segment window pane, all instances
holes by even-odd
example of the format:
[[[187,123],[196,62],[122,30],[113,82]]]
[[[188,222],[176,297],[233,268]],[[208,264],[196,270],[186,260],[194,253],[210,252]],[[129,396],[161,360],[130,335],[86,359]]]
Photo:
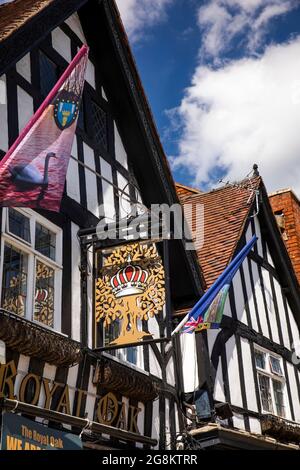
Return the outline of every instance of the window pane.
[[[24,215],[21,213],[15,210],[10,208],[9,211],[9,215],[8,219],[9,225],[9,232],[21,238],[25,241],[29,243],[31,242],[30,231],[30,223],[29,218]]]
[[[92,101],[92,111],[93,133],[93,137],[97,145],[99,145],[103,147],[107,150],[108,146],[107,135],[107,119],[106,112],[99,107],[96,103]]]
[[[6,244],[4,250],[3,274],[2,297],[2,308],[21,316],[26,316],[27,285],[28,269],[28,256],[10,245]]]
[[[256,366],[262,369],[265,369],[265,354],[263,352],[259,351],[255,351],[255,358]]]
[[[133,364],[137,364],[137,347],[130,347],[126,349],[126,353],[127,361]]]
[[[56,237],[56,235],[48,229],[38,223],[36,223],[35,245],[35,249],[45,256],[53,260],[55,260]]]
[[[270,356],[270,363],[271,371],[275,374],[282,376],[283,375],[281,367],[280,359],[276,358],[277,357]]]
[[[129,347],[125,349],[115,350],[108,351],[110,352],[108,353],[120,359],[125,360],[133,364],[137,364],[137,347]],[[104,346],[107,347],[115,339],[120,336],[120,330],[121,322],[118,320],[113,321],[108,327],[104,328]]]
[[[40,77],[40,82],[41,92],[42,96],[46,97],[52,89],[56,83],[58,79],[58,72],[57,67],[43,52],[39,51],[39,55]]]
[[[272,401],[270,389],[270,379],[264,375],[260,374],[258,374],[259,383],[261,399],[262,403],[262,407],[264,411],[273,412]]]
[[[36,274],[35,297],[34,316],[34,320],[44,324],[50,327],[54,327],[54,277],[55,273],[54,270],[43,263],[37,259],[36,266]]]
[[[279,416],[284,417],[285,417],[284,403],[283,388],[283,383],[279,381],[275,380],[272,380],[273,384],[273,388],[275,401],[276,411]]]

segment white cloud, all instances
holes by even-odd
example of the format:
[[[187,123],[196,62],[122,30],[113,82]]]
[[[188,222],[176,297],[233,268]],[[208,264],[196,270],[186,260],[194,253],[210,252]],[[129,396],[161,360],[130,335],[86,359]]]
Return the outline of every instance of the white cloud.
[[[174,0],[117,0],[117,4],[127,31],[131,40],[136,41],[140,39],[145,29],[163,21],[166,17],[166,8]]]
[[[228,64],[222,68],[214,69],[198,66],[194,74],[191,86],[185,90],[185,94],[180,106],[173,113],[173,120],[182,124],[182,134],[178,144],[179,156],[172,159],[175,168],[184,166],[194,178],[194,183],[200,185],[214,182],[211,176],[217,167],[227,168],[226,179],[239,180],[250,171],[253,163],[258,163],[262,175],[269,191],[292,185],[300,195],[300,134],[299,130],[300,114],[300,37],[291,43],[268,47],[260,58],[246,58]]]
[[[232,42],[239,34],[243,33],[243,39],[249,52],[254,53],[261,44],[267,29],[269,22],[273,19],[290,11],[300,3],[296,0],[210,0],[198,10],[198,23],[202,32],[202,45],[201,52],[202,56],[208,56],[217,59],[220,54],[228,49]]]

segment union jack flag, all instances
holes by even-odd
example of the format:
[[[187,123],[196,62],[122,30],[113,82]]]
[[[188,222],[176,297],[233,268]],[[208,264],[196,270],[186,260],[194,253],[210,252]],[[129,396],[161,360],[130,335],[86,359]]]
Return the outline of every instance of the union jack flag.
[[[186,323],[183,328],[181,332],[184,333],[191,333],[203,322],[203,318],[197,318],[191,317]]]
[[[221,322],[224,309],[225,303],[232,280],[241,265],[258,239],[255,235],[252,238],[230,263],[224,271],[214,283],[194,306],[191,310],[175,329],[172,333],[172,336],[179,331],[183,333],[193,333],[197,328],[197,331],[210,328],[218,328]]]

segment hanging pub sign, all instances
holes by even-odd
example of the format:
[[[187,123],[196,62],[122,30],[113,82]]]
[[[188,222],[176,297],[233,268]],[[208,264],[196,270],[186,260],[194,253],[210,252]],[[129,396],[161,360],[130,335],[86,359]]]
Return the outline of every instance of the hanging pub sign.
[[[159,329],[158,325],[164,314],[165,300],[165,272],[162,260],[154,243],[133,243],[106,250],[98,250],[97,255],[97,276],[95,290],[96,327],[99,335],[99,325],[103,325],[104,331],[104,342],[105,346],[129,345],[157,338]]]
[[[11,413],[5,413],[5,411],[2,416],[1,450],[12,450],[10,451],[23,450],[35,451],[44,450],[82,450],[82,443],[80,438],[73,434],[52,429],[44,426],[35,422]]]

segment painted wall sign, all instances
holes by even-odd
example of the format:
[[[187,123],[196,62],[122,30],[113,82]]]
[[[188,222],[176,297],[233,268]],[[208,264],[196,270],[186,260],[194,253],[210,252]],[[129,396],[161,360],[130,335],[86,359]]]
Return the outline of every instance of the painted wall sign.
[[[43,397],[43,401],[41,406],[45,409],[52,409],[58,412],[79,417],[85,417],[85,410],[82,410],[82,406],[88,393],[86,390],[76,389],[77,400],[75,410],[71,407],[70,392],[68,384],[63,385],[32,373],[25,374],[20,380],[16,381],[16,377],[19,375],[14,361],[11,361],[4,365],[0,365],[0,398],[4,397],[37,406],[40,402],[41,397]],[[130,405],[117,399],[113,393],[109,393],[102,396],[96,395],[94,414],[89,418],[97,422],[135,433],[140,434],[138,426],[138,416],[141,411],[140,407]],[[54,395],[57,401],[55,408],[51,407]]]
[[[9,450],[13,451],[20,450],[30,451],[53,450],[82,450],[82,443],[80,438],[74,434],[58,431],[51,429],[32,421],[11,413],[3,413],[2,418],[1,450]]]
[[[152,338],[153,334],[143,328],[143,322],[160,313],[165,305],[165,276],[162,261],[154,244],[133,243],[116,248],[109,255],[99,252],[98,266],[100,266],[98,278],[96,282],[96,323],[103,319],[104,328],[108,329],[114,323],[119,324],[119,330],[116,338],[111,341],[110,345],[132,344],[141,341],[146,337]]]

